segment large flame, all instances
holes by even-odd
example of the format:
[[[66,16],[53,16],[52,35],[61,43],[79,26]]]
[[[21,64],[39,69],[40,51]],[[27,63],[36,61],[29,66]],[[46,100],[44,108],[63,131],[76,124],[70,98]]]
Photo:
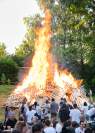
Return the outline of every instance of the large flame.
[[[58,69],[58,65],[53,62],[52,55],[50,51],[51,47],[51,41],[50,43],[51,37],[51,15],[49,10],[46,10],[45,13],[45,17],[43,23],[43,25],[39,27],[37,27],[36,32],[37,39],[35,41],[35,53],[33,58],[31,62],[31,67],[28,73],[20,85],[17,86],[14,93],[17,94],[21,94],[27,98],[29,100],[34,100],[39,96],[45,96],[59,98],[64,96],[65,97],[70,101],[73,101],[75,96],[74,95],[77,91],[78,93],[79,97],[81,93],[79,88],[81,84],[81,80],[76,80],[68,70],[64,69],[63,71]]]

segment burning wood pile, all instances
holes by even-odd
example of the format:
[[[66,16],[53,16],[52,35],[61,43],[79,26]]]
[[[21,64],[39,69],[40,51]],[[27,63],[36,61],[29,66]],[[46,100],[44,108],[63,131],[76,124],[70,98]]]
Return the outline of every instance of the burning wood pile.
[[[19,95],[11,94],[7,101],[6,100],[6,105],[10,107],[14,107],[19,108],[21,103],[22,103],[22,102],[24,98],[22,95]]]
[[[22,101],[23,97],[26,97],[28,101],[34,102],[39,96],[45,97],[48,96],[49,98],[53,97],[58,100],[62,97],[66,97],[66,98],[69,102],[73,102],[75,100],[79,103],[87,100],[84,94],[79,89],[82,83],[82,80],[76,80],[72,75],[67,69],[60,70],[58,67],[58,66],[53,60],[52,54],[50,53],[51,45],[51,35],[52,37],[51,28],[51,15],[49,10],[46,10],[45,13],[45,17],[43,21],[43,25],[37,28],[35,32],[36,32],[37,39],[35,41],[35,52],[33,58],[31,62],[31,68],[30,68],[28,73],[26,76],[24,75],[23,81],[18,85],[13,93],[9,98],[7,104],[10,104],[14,106],[18,106],[18,104]]]

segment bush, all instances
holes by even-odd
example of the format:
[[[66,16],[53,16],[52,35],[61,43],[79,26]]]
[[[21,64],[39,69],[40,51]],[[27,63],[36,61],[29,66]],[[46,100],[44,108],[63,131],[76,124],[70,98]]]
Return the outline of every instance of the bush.
[[[11,83],[10,79],[8,79],[7,82],[8,85],[12,84]]]
[[[1,78],[1,83],[4,84],[6,83],[6,77],[4,73],[2,73]]]
[[[95,77],[93,77],[92,80],[92,85],[95,86]]]
[[[17,62],[16,63],[19,67],[23,67],[24,63],[24,57],[13,55],[10,57],[15,61],[13,62]]]
[[[4,79],[4,73],[5,74],[7,81],[9,78],[11,82],[16,82],[17,80],[17,75],[19,68],[15,61],[10,57],[4,57],[6,58],[1,58],[0,61],[0,77],[2,77],[2,75]],[[2,78],[0,78],[0,79],[1,79]]]

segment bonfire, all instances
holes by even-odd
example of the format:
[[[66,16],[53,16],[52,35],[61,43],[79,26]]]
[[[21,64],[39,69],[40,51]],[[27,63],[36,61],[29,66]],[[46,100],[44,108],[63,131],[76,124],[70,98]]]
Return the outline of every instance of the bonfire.
[[[35,52],[33,57],[31,60],[31,66],[27,75],[23,75],[25,76],[23,80],[19,83],[14,91],[8,99],[8,103],[15,106],[19,103],[20,103],[22,98],[25,97],[26,97],[27,100],[32,102],[32,103],[39,97],[43,98],[47,97],[51,98],[53,97],[58,100],[62,97],[65,97],[70,103],[76,100],[77,103],[83,103],[86,99],[85,95],[82,93],[80,88],[82,83],[82,80],[76,80],[68,70],[64,68],[61,71],[58,67],[58,64],[54,62],[52,54],[50,51],[51,51],[51,38],[52,34],[51,29],[51,19],[52,17],[49,10],[46,10],[45,12],[45,16],[41,26],[36,28],[35,32],[36,32],[35,48]]]

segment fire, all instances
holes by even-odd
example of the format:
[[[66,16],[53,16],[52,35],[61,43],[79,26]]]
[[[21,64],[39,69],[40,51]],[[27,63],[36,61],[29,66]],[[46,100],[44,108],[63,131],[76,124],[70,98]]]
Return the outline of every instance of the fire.
[[[79,91],[78,95],[82,94],[81,93],[79,88],[81,84],[81,80],[76,80],[72,75],[67,69],[65,69],[62,71],[58,69],[57,64],[53,62],[53,60],[52,55],[50,51],[51,47],[51,34],[52,36],[51,27],[51,18],[52,18],[49,10],[46,10],[45,13],[45,17],[42,26],[38,27],[37,28],[35,32],[36,32],[37,39],[35,41],[35,52],[33,58],[31,62],[31,67],[28,73],[20,85],[18,85],[14,92],[16,94],[20,94],[24,96],[28,99],[28,101],[37,99],[36,98],[36,97],[41,96],[56,97],[54,98],[66,97],[69,101],[73,101],[74,96],[74,92]]]

